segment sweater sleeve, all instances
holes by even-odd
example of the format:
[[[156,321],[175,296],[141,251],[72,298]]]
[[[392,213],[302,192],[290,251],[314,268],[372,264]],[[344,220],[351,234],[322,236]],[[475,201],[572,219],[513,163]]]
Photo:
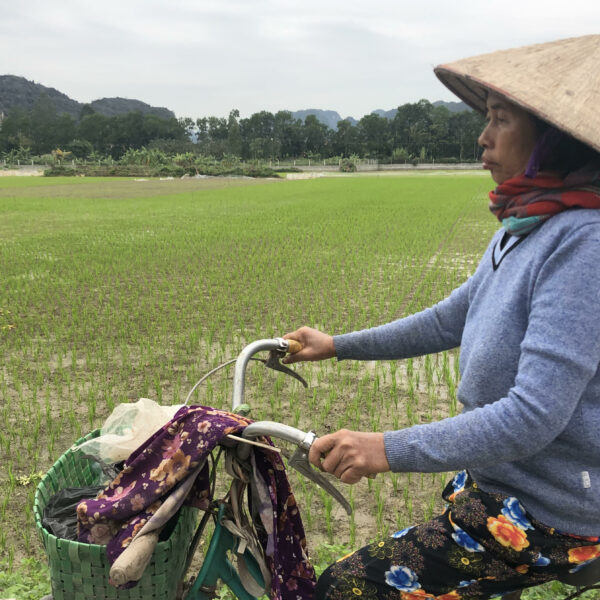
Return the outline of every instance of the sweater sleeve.
[[[410,316],[384,325],[333,337],[337,360],[351,359],[364,360],[388,360],[405,358],[438,352],[459,346],[468,308],[468,301],[471,278],[461,286],[453,291],[449,297],[432,307]]]
[[[592,236],[584,225],[563,240],[542,266],[533,285],[527,330],[520,347],[518,370],[514,383],[505,397],[484,406],[438,422],[384,433],[386,454],[392,470],[428,472],[476,468],[515,460],[536,454],[557,437],[569,423],[588,384],[597,371],[600,363],[600,319],[597,314],[600,285],[600,265],[598,258],[600,239],[596,229]]]

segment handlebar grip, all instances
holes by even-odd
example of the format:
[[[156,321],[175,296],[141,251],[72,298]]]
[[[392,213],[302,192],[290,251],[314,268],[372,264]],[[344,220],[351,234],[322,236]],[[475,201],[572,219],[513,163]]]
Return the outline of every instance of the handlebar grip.
[[[288,347],[287,352],[290,354],[295,354],[300,351],[302,350],[303,346],[299,341],[293,339],[289,339],[287,340],[288,344]]]

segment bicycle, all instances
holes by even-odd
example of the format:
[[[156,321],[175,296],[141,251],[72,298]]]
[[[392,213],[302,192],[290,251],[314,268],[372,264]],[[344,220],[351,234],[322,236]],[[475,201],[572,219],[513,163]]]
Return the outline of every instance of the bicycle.
[[[185,596],[185,600],[208,600],[214,597],[218,580],[226,584],[239,600],[256,600],[256,596],[249,593],[245,588],[238,573],[228,558],[228,553],[235,551],[239,542],[225,525],[227,505],[223,500],[217,500],[212,513],[206,512],[196,533],[192,546],[192,555],[208,520],[212,516],[215,522],[215,527],[200,571]],[[349,516],[352,511],[350,505],[343,495],[320,473],[311,467],[308,461],[308,452],[316,436],[313,431],[305,432],[285,424],[272,421],[256,421],[246,427],[242,433],[242,439],[249,440],[265,436],[277,438],[296,445],[297,449],[288,459],[288,465],[321,487],[342,505]],[[249,408],[244,401],[246,367],[256,352],[269,350],[269,359],[261,361],[268,367],[295,377],[303,381],[297,374],[279,363],[279,359],[289,352],[293,354],[302,348],[296,341],[278,338],[258,340],[245,347],[236,359],[233,386],[232,412],[247,413]],[[253,555],[246,551],[243,556],[251,575],[260,586],[264,586],[264,579]],[[234,445],[237,456],[245,460],[251,449],[239,440]],[[223,363],[218,369],[230,363]]]
[[[137,535],[112,566],[108,565],[103,546],[60,539],[44,530],[42,519],[44,508],[52,495],[63,488],[97,484],[102,473],[98,462],[75,448],[79,444],[100,434],[97,430],[77,442],[58,459],[38,485],[34,508],[37,528],[41,530],[51,568],[54,597],[66,600],[112,597],[119,598],[139,597],[136,587],[121,593],[109,584],[109,579],[119,585],[132,581],[140,581],[139,588],[148,587],[151,578],[152,598],[207,600],[215,597],[218,580],[222,581],[239,600],[255,600],[262,595],[268,575],[251,539],[250,525],[241,508],[241,497],[245,488],[233,477],[229,489],[223,497],[213,500],[198,524],[197,518],[190,519],[191,508],[178,521],[174,531],[181,533],[182,527],[191,533],[172,538],[176,534],[169,534],[167,541],[159,541],[160,529],[145,535]],[[305,432],[285,424],[271,421],[257,421],[248,425],[239,436],[227,435],[209,456],[212,460],[210,497],[214,498],[216,470],[222,455],[227,468],[248,460],[251,445],[261,445],[270,450],[274,449],[254,439],[267,436],[290,442],[298,448],[288,458],[288,465],[319,485],[343,506],[349,515],[353,511],[343,495],[308,462],[308,450],[316,437],[314,432]],[[223,367],[235,362],[232,407],[231,412],[246,415],[251,408],[244,402],[246,368],[250,360],[258,360],[266,366],[303,380],[299,375],[279,362],[286,353],[300,349],[299,343],[278,338],[259,340],[246,346],[236,359],[227,362],[214,369],[197,382],[186,398],[187,405],[195,388],[208,377]],[[198,575],[185,587],[183,581],[207,525],[212,518],[214,529]],[[235,569],[229,558],[231,552],[245,569],[242,574]],[[267,359],[253,358],[260,351],[270,351]],[[157,562],[161,572],[155,576],[154,564],[157,553],[161,556]],[[166,564],[171,588],[164,577]],[[53,600],[52,594],[42,600]],[[170,556],[176,550],[177,557]]]
[[[218,582],[224,583],[239,600],[257,600],[258,595],[247,590],[265,589],[264,568],[245,540],[236,535],[236,526],[232,527],[231,502],[238,498],[239,489],[233,479],[228,493],[222,498],[213,501],[201,520],[190,544],[183,573],[187,573],[200,540],[210,518],[214,523],[214,530],[209,543],[198,575],[186,586],[179,589],[176,597],[186,600],[208,600],[215,598]],[[351,515],[351,507],[343,495],[319,472],[308,463],[308,452],[317,435],[313,431],[305,432],[285,424],[271,421],[255,421],[243,430],[241,437],[229,436],[223,439],[212,469],[214,474],[221,453],[245,461],[251,452],[248,442],[255,443],[255,438],[266,436],[277,438],[296,445],[296,450],[288,459],[288,465],[321,487],[342,505],[347,513]],[[186,398],[186,405],[197,386],[212,374],[235,361],[233,385],[232,412],[247,414],[250,408],[244,401],[246,367],[250,360],[259,360],[269,367],[295,377],[303,381],[300,376],[280,363],[279,359],[289,352],[293,353],[302,349],[296,341],[277,338],[255,341],[244,348],[237,358],[227,362],[214,369],[196,383]],[[571,600],[592,589],[600,589],[600,558],[574,572],[558,580],[577,588],[564,600]],[[230,553],[237,554],[239,564],[244,564],[244,571],[242,575],[235,569],[229,557]],[[504,596],[505,600],[518,600],[522,594],[520,590]],[[255,359],[254,355],[262,351],[269,351],[268,359]],[[246,544],[240,552],[240,540]],[[128,570],[128,559],[122,562]],[[51,600],[50,596],[42,600]]]

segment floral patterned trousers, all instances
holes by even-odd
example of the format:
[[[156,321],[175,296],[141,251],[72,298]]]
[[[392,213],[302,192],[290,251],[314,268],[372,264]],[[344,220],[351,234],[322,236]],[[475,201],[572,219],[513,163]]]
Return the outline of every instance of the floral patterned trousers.
[[[344,600],[421,600],[432,597],[441,600],[478,599],[498,597],[511,591],[541,584],[567,572],[573,572],[600,555],[600,539],[596,537],[579,537],[563,534],[534,520],[523,508],[517,498],[482,491],[463,470],[446,487],[442,495],[448,504],[444,513],[429,522],[397,532],[387,539],[375,542],[341,559],[326,570],[319,578],[316,595],[317,599]]]

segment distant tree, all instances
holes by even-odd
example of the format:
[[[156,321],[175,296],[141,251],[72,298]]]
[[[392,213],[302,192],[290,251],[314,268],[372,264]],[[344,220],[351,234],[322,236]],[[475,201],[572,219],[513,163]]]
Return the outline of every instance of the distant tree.
[[[188,140],[185,128],[180,121],[173,117],[167,118],[163,118],[153,114],[146,114],[144,117],[144,127],[147,138],[151,140],[156,138],[177,140],[184,142]]]
[[[0,151],[5,152],[9,152],[23,148],[27,148],[31,146],[31,139],[30,135],[31,125],[30,115],[24,110],[20,108],[13,108],[8,113],[3,120],[0,126]]]
[[[180,127],[182,127],[185,133],[189,140],[196,139],[196,125],[193,119],[188,117],[178,119]]]
[[[283,158],[297,157],[301,155],[303,150],[303,145],[302,122],[300,119],[295,119],[290,111],[279,111],[274,115],[272,132],[279,149],[279,156]]]
[[[485,125],[485,118],[475,111],[463,111],[465,112],[452,113],[449,120],[449,139],[454,142],[455,150],[454,155],[461,160],[467,159],[472,160],[478,157],[480,150],[477,140]]]
[[[411,155],[419,155],[421,148],[430,144],[431,140],[431,136],[432,114],[433,106],[428,100],[423,99],[416,103],[410,103],[400,106],[392,122],[392,143],[394,148],[399,147],[405,147]]]
[[[240,125],[242,137],[242,154],[243,158],[268,158],[271,154],[275,132],[274,127],[275,119],[273,114],[267,111],[260,111],[262,112],[252,114],[249,118],[240,120]]]
[[[112,148],[112,119],[98,113],[94,113],[84,116],[81,120],[78,125],[76,137],[83,140],[86,140],[91,143],[95,151],[104,154],[109,154]]]
[[[171,155],[191,153],[195,155],[201,154],[201,149],[198,144],[194,143],[188,139],[182,140],[155,138],[149,142],[147,147],[150,149],[156,149]]]
[[[73,118],[68,113],[63,113],[54,120],[52,124],[52,146],[55,148],[66,148],[75,138],[77,130],[77,125]]]
[[[203,152],[206,148],[206,154],[208,149],[207,146],[209,142],[208,125],[208,118],[205,117],[196,119],[196,129],[197,143]]]
[[[235,109],[230,111],[228,122],[227,145],[228,153],[237,157],[241,156],[242,150],[242,138],[240,126],[238,120],[240,115],[239,110]]]
[[[409,161],[411,157],[407,150],[403,147],[399,147],[394,149],[392,153],[392,159],[394,163],[405,163]]]
[[[55,103],[45,94],[41,94],[35,103],[31,111],[30,120],[31,142],[31,148],[34,154],[44,154],[49,152],[57,146],[55,138],[56,134],[55,123],[57,116]]]
[[[431,114],[431,140],[430,153],[434,159],[445,157],[449,142],[449,124],[451,113],[444,105],[433,107]]]
[[[358,133],[362,148],[362,154],[367,157],[374,158],[382,158],[389,155],[389,121],[385,118],[373,113],[362,117],[358,124]]]
[[[74,157],[80,159],[86,159],[90,156],[93,151],[93,146],[89,141],[85,140],[78,139],[74,139],[64,147],[71,152]]]
[[[209,138],[208,153],[221,159],[227,151],[228,127],[228,120],[224,118],[212,116],[208,118],[208,134]]]
[[[358,129],[347,120],[342,120],[338,122],[336,131],[332,135],[333,150],[334,154],[342,156],[347,158],[355,154],[361,154],[361,148]]]
[[[305,152],[314,154],[323,155],[328,144],[328,127],[319,121],[315,115],[308,115],[305,119],[302,129],[304,138]]]
[[[89,104],[84,104],[81,109],[79,115],[79,120],[80,120],[87,116],[91,115],[95,113],[95,111],[91,105]]]
[[[151,132],[148,125],[154,125],[160,120],[155,118],[150,124],[146,121],[144,116],[141,111],[137,111],[113,117],[115,120],[113,129],[114,133],[119,135],[119,140],[124,152],[129,148],[134,148],[138,149],[143,147],[149,142],[151,138],[156,136],[157,131]]]

